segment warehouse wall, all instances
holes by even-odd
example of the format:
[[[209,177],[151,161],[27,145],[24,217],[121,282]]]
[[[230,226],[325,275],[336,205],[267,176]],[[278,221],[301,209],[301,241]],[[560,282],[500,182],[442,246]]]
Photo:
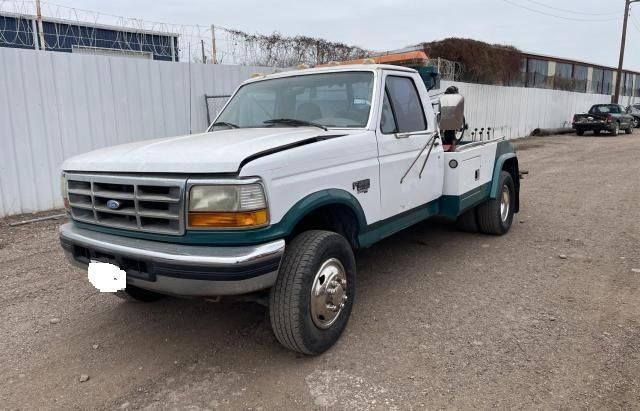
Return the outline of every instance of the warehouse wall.
[[[453,84],[459,88],[460,92],[465,98],[465,113],[470,129],[490,127],[495,130],[495,136],[505,136],[509,139],[524,137],[530,135],[533,130],[539,128],[552,128],[571,127],[571,123],[574,113],[587,112],[592,105],[611,102],[611,96],[553,90],[530,88],[491,86],[457,82],[441,81],[440,93]],[[622,102],[625,106],[634,102],[628,97],[624,97]],[[635,98],[635,102],[640,102],[640,98]],[[438,93],[434,90],[431,94]]]
[[[14,214],[46,210],[62,206],[59,191],[60,166],[64,159],[96,148],[150,138],[185,134],[203,131],[207,126],[204,95],[229,95],[243,81],[256,72],[266,72],[271,69],[257,67],[213,65],[161,62],[156,61],[5,48],[0,48],[0,217]],[[191,124],[189,118],[189,78],[191,78]],[[221,105],[212,103],[211,108]]]

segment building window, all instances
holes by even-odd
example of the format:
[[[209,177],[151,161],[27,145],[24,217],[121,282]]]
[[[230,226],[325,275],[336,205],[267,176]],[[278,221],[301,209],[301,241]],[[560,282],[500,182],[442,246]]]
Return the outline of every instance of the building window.
[[[580,65],[573,65],[573,91],[582,92],[587,92],[588,72],[588,67]]]
[[[613,71],[611,70],[604,70],[603,79],[603,83],[602,87],[601,94],[608,95],[612,95],[614,87],[613,82]]]
[[[554,78],[554,89],[560,90],[573,91],[572,70],[573,66],[571,64],[563,63],[556,63],[556,68]]]
[[[548,61],[542,60],[533,59],[529,59],[527,63],[528,72],[527,75],[527,87],[544,88],[551,88],[550,78],[548,74]]]
[[[526,83],[526,67],[527,69],[526,59],[522,59],[520,69],[517,73],[510,76],[508,81],[508,85],[514,87],[524,87]]]
[[[590,87],[589,91],[594,94],[603,94],[603,82],[604,70],[599,68],[594,68],[592,72]]]
[[[623,73],[623,78],[621,95],[626,96],[632,96],[633,94],[633,75],[630,73]]]

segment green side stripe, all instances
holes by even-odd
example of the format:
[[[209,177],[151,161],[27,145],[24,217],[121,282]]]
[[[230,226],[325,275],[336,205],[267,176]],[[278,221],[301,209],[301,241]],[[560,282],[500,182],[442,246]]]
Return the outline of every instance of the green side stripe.
[[[440,215],[444,216],[448,218],[455,219],[465,211],[485,201],[489,196],[491,188],[491,182],[489,182],[460,196],[442,196],[440,200]]]
[[[428,218],[438,214],[439,208],[439,201],[437,200],[427,204],[368,226],[359,233],[358,240],[361,247],[368,247],[377,242],[400,231]]]

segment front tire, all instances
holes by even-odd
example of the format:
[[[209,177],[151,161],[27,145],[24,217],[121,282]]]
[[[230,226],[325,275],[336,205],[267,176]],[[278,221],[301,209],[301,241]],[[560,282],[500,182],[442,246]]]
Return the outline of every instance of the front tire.
[[[288,349],[309,355],[317,355],[323,353],[335,344],[346,327],[353,305],[355,294],[356,267],[355,260],[350,244],[343,236],[333,232],[313,230],[304,232],[296,237],[286,249],[275,285],[271,290],[269,303],[270,319],[273,331],[279,342]]]
[[[585,133],[584,130],[577,130],[577,135],[580,136],[584,136]]]
[[[619,134],[620,124],[616,122],[615,124],[614,122],[613,129],[611,131],[611,135],[614,136],[618,136]]]
[[[477,215],[478,223],[480,231],[485,234],[498,235],[502,235],[508,232],[512,224],[513,220],[516,194],[513,179],[510,173],[502,171],[500,176],[499,187],[497,198],[488,201],[478,206]]]

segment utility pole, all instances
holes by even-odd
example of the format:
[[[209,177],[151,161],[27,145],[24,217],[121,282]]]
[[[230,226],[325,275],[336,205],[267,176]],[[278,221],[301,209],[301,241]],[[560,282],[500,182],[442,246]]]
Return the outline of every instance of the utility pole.
[[[640,2],[640,0],[625,0],[625,10],[621,43],[619,62],[616,79],[616,83],[612,103],[617,104],[619,103],[621,88],[621,84],[623,72],[624,54],[625,54],[626,38],[628,22],[630,7],[632,3]]]
[[[218,64],[217,56],[216,54],[217,52],[216,47],[215,28],[215,27],[212,23],[211,28],[211,37],[212,41],[211,45],[212,49],[212,63],[214,64]]]
[[[38,24],[39,35],[40,41],[40,48],[41,50],[45,50],[45,41],[43,29],[42,15],[41,10],[41,5],[40,0],[36,0],[36,13]]]

